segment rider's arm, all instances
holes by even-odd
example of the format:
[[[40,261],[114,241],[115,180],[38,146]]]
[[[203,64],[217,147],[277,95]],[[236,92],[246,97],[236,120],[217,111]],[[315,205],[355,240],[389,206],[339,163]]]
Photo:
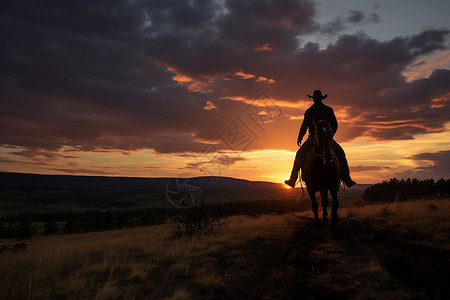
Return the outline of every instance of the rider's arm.
[[[307,129],[308,131],[308,126],[310,122],[310,118],[311,118],[310,114],[308,110],[306,110],[304,116],[303,122],[300,128],[299,134],[298,137],[298,141],[301,141],[306,133]]]

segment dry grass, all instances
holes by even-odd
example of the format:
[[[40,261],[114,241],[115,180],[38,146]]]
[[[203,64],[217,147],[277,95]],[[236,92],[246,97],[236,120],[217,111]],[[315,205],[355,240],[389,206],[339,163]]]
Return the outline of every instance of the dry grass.
[[[427,240],[437,246],[449,249],[448,241],[450,240],[450,221],[448,217],[450,214],[450,199],[424,199],[426,200],[397,202],[384,204],[377,204],[360,207],[347,207],[340,210],[339,213],[342,217],[346,217],[356,219],[367,219],[384,222],[402,233],[418,234],[431,236]]]
[[[448,217],[450,214],[450,199],[422,199],[424,200],[405,201],[389,203],[372,204],[365,206],[346,206],[338,209],[339,218],[344,218],[364,220],[377,221],[381,222],[389,226],[401,233],[415,233],[423,235],[429,235],[431,240],[437,243],[441,243],[443,247],[448,247],[448,243],[450,239],[450,220]],[[301,216],[313,217],[312,211],[308,210],[297,214]]]
[[[194,236],[190,238],[170,239],[172,228],[169,224],[112,231],[32,238],[27,251],[20,253],[1,253],[0,258],[0,299],[28,298],[33,299],[45,299],[58,297],[70,299],[90,298],[100,299],[133,298],[140,288],[151,287],[153,291],[147,298],[159,298],[167,294],[158,290],[159,281],[168,288],[175,283],[172,275],[181,274],[187,278],[191,277],[196,284],[203,288],[214,288],[222,284],[219,276],[212,263],[203,260],[211,253],[220,251],[224,247],[236,246],[254,237],[276,234],[287,228],[282,216],[264,216],[253,218],[240,216],[228,218],[226,222],[227,226],[218,234]],[[180,289],[172,295],[172,299],[185,299],[189,293],[186,289]]]
[[[198,284],[201,288],[206,289],[213,289],[221,286],[223,283],[217,273],[212,262],[208,262],[204,267],[197,269],[195,277],[194,282]]]
[[[290,237],[297,218],[288,215],[274,216],[263,215],[258,217],[237,216],[228,218],[222,231],[215,234],[194,236],[189,238],[171,239],[173,227],[169,224],[102,232],[44,237],[36,237],[31,240],[27,251],[18,253],[6,252],[0,254],[0,299],[48,299],[52,298],[75,299],[191,299],[200,290],[213,290],[223,287],[226,281],[212,258],[225,252],[231,253],[252,239],[260,238],[267,239],[274,236]],[[432,237],[425,240],[444,249],[449,249],[450,231],[450,200],[424,200],[419,201],[372,205],[364,207],[347,207],[339,210],[340,217],[362,220],[380,221],[406,233],[426,234]],[[377,260],[372,260],[362,271],[367,274],[382,278],[387,276]],[[332,253],[335,245],[330,245],[325,249]]]
[[[186,289],[182,288],[183,289],[176,290],[173,294],[172,296],[165,298],[165,300],[183,300],[190,299],[192,298],[190,294]]]

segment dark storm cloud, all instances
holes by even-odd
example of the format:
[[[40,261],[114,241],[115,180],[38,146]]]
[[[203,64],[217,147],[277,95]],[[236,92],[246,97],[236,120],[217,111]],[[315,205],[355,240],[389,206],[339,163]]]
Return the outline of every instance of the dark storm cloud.
[[[343,36],[334,44],[322,50],[315,44],[307,44],[302,52],[296,54],[293,60],[284,64],[278,63],[279,68],[284,68],[284,86],[274,86],[267,90],[272,96],[284,95],[280,98],[287,98],[288,94],[301,96],[320,86],[330,96],[324,101],[334,107],[346,107],[347,116],[340,125],[354,126],[362,128],[358,136],[367,135],[377,139],[409,139],[415,134],[443,130],[450,111],[449,101],[443,102],[438,109],[433,104],[434,99],[450,93],[450,70],[435,70],[430,77],[407,83],[401,72],[420,55],[442,48],[441,42],[449,32],[445,30],[431,30],[412,37],[397,38],[391,41],[380,42],[363,35],[351,36]],[[302,94],[299,90],[299,83],[304,88]],[[423,43],[416,43],[419,39]]]
[[[367,166],[357,165],[359,166],[351,167],[350,166],[351,172],[354,172],[371,171],[374,171],[390,169],[390,167],[386,167],[372,166]]]
[[[88,151],[107,149],[135,150],[150,147],[159,152],[188,151],[200,151],[204,144],[193,142],[193,138],[201,130],[203,136],[214,139],[240,106],[238,102],[221,106],[221,114],[202,110],[210,95],[191,92],[171,79],[178,74],[186,74],[197,81],[219,74],[236,72],[240,61],[247,60],[255,47],[268,43],[278,52],[292,51],[296,46],[295,35],[309,30],[313,14],[313,5],[307,1],[246,1],[225,1],[223,6],[210,1],[135,1],[131,3],[124,1],[93,2],[89,1],[68,1],[10,2],[4,4],[1,15],[3,21],[1,73],[3,110],[1,121],[2,129],[1,142],[5,145],[23,146],[27,149],[17,153],[29,157],[35,156],[50,159],[54,158],[51,153],[63,146],[73,150]]]
[[[410,157],[410,159],[428,162],[429,164],[426,168],[433,168],[446,169],[450,171],[450,150],[444,150],[446,151],[442,151],[431,153],[422,153],[416,154]],[[450,172],[448,172],[449,175],[450,173]]]
[[[362,11],[356,10],[350,10],[346,19],[349,23],[360,24],[378,23],[381,21],[381,17],[377,14],[376,13],[372,13],[367,16]]]
[[[270,65],[271,77],[281,83],[266,87],[267,92],[276,99],[289,99],[294,102],[299,99],[306,99],[305,95],[318,87],[330,96],[324,101],[337,109],[345,108],[347,116],[339,119],[341,125],[337,137],[341,142],[365,135],[379,140],[412,139],[414,134],[442,131],[450,113],[449,101],[444,101],[437,108],[433,103],[434,99],[447,95],[450,91],[450,70],[436,70],[428,77],[408,83],[402,73],[419,56],[443,48],[444,37],[448,35],[448,30],[429,30],[414,36],[396,38],[390,41],[381,42],[364,35],[343,35],[334,43],[321,50],[318,44],[310,43],[305,44],[302,50],[296,52],[289,56],[270,56],[260,63],[248,62],[247,72],[254,74],[264,74]],[[223,82],[229,94],[236,88],[235,82]]]
[[[365,15],[362,11],[356,10],[350,10],[348,17],[347,16],[347,21],[351,22],[352,23],[358,23],[356,24],[362,23],[365,19]]]
[[[403,139],[419,133],[441,130],[449,112],[448,102],[443,102],[439,109],[431,108],[433,99],[449,92],[449,70],[438,70],[427,78],[408,83],[402,75],[403,70],[418,57],[443,48],[448,31],[431,29],[410,37],[400,37],[383,43],[364,35],[343,35],[323,50],[315,43],[298,44],[303,35],[323,31],[325,27],[315,22],[315,5],[310,1],[237,1],[114,1],[5,1],[0,11],[2,47],[0,77],[1,86],[0,143],[10,147],[24,147],[17,154],[25,157],[52,160],[73,155],[72,151],[127,151],[150,149],[165,153],[190,151],[201,152],[206,145],[198,140],[218,140],[218,135],[233,118],[243,112],[245,105],[238,101],[225,100],[237,96],[251,98],[264,88],[274,99],[296,102],[316,88],[321,88],[330,95],[326,102],[337,107],[347,107],[347,118],[340,121],[346,141],[365,134],[377,139]],[[379,18],[352,10],[342,24],[376,22]],[[204,110],[207,100],[217,104],[218,109]],[[238,71],[249,76],[234,76]],[[330,27],[329,33],[340,31]],[[264,142],[251,146],[263,147]]]
[[[336,35],[347,29],[348,29],[347,22],[341,17],[336,17],[336,18],[322,26],[319,27],[319,30],[320,34],[325,35],[331,36]]]
[[[375,9],[379,9],[383,6],[381,4],[377,3],[375,4],[374,4],[371,6]]]
[[[200,120],[208,122],[208,115],[200,116],[204,100],[187,93],[185,88],[178,86],[172,79],[173,75],[154,61],[161,59],[171,47],[162,48],[154,57],[145,52],[145,44],[149,44],[142,29],[146,16],[144,6],[130,5],[126,0],[103,3],[90,1],[22,3],[10,1],[1,11],[3,23],[2,38],[2,98],[2,143],[26,147],[21,153],[27,157],[36,156],[52,158],[50,153],[41,149],[53,151],[65,146],[84,151],[98,148],[132,150],[151,147],[164,152],[194,150],[191,134],[195,133],[195,129]],[[186,27],[186,22],[196,26],[196,22],[201,22],[202,13],[207,16],[207,4],[193,7],[189,10],[172,2],[173,11],[160,7],[160,2],[144,3],[149,6],[155,6],[154,11],[162,10],[161,15],[174,15],[173,20],[165,25]],[[183,49],[171,45],[178,53]],[[182,40],[181,35],[173,40]],[[166,30],[176,32],[176,28]]]
[[[200,159],[200,161],[193,163],[187,163],[187,168],[200,169],[227,168],[241,161],[245,161],[248,159],[241,157],[236,157],[224,154],[220,154],[216,153],[212,158],[204,160]]]
[[[381,18],[378,14],[374,13],[371,13],[368,17],[367,19],[368,23],[379,23],[381,22]]]
[[[427,164],[427,165],[423,167],[418,167],[414,169],[408,170],[404,172],[395,174],[395,176],[401,178],[405,178],[409,177],[412,178],[416,177],[421,178],[433,178],[437,179],[442,178],[448,179],[450,172],[450,150],[444,150],[440,151],[431,153],[420,153],[414,155],[408,158],[414,160]]]
[[[268,44],[276,53],[291,53],[297,49],[297,36],[306,32],[313,30],[313,20],[314,6],[308,1],[264,1],[254,0],[250,1],[230,0],[225,2],[223,7],[213,6],[209,14],[209,19],[204,19],[201,25],[197,28],[190,28],[169,19],[162,20],[159,11],[149,10],[149,18],[155,22],[155,26],[149,26],[144,32],[146,53],[170,66],[175,66],[178,71],[198,79],[228,72],[233,72],[240,67],[242,63],[252,58],[254,54],[253,49]],[[171,16],[166,10],[165,15]]]
[[[359,10],[350,10],[344,15],[340,15],[335,18],[327,23],[323,25],[317,24],[316,30],[320,33],[326,35],[335,35],[340,33],[348,29],[352,26],[365,25],[372,23],[378,23],[381,21],[381,17],[378,14],[372,13],[367,16],[365,13]]]

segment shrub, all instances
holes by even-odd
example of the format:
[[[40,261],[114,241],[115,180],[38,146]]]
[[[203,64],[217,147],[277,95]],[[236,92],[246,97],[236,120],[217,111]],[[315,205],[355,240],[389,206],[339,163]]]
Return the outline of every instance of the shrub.
[[[44,235],[53,235],[58,233],[58,228],[55,222],[46,222],[44,226]]]
[[[195,205],[189,208],[184,209],[183,213],[174,217],[173,221],[175,225],[175,236],[182,236],[187,235],[189,236],[198,233],[210,233],[216,230],[221,228],[220,217],[218,214],[214,214],[210,207],[206,206],[204,202],[205,197],[201,197],[203,198]]]

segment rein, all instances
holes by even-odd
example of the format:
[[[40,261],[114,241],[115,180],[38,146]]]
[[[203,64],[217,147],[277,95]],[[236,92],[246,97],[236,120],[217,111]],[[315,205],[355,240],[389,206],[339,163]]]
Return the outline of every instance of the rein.
[[[300,175],[298,180],[300,184],[301,189],[303,194],[303,197],[305,197],[305,193],[304,188],[302,182],[302,176]]]
[[[314,137],[314,145],[313,149],[314,151],[314,155],[322,159],[323,161],[323,165],[326,165],[327,162],[325,160],[324,154],[323,154],[321,146],[319,142],[318,135],[318,128],[316,124],[315,128]],[[318,154],[317,149],[319,149],[319,153]],[[333,133],[333,130],[330,131]],[[334,151],[332,150],[331,150],[332,152]],[[324,130],[325,132],[325,129]]]
[[[314,148],[314,154],[319,157],[322,158],[323,158],[323,154],[321,152],[319,153],[316,152],[317,147],[318,147],[320,152],[320,146],[317,135],[317,126],[314,134],[314,141],[315,139]]]

